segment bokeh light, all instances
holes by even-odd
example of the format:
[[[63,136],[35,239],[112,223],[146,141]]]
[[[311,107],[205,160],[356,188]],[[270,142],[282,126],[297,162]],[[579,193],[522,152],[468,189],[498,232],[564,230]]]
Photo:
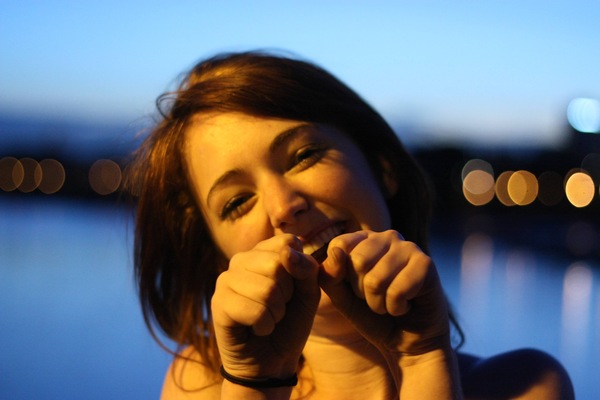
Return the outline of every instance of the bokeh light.
[[[24,173],[23,167],[18,159],[11,157],[5,157],[0,160],[0,187],[3,191],[8,192],[14,191],[21,183],[23,179]]]
[[[41,170],[41,181],[38,188],[43,194],[52,194],[58,192],[64,184],[65,180],[65,170],[63,166],[59,161],[52,159],[45,159],[39,163]]]
[[[42,175],[41,167],[37,161],[31,158],[26,157],[19,160],[21,165],[23,169],[23,177],[18,187],[19,190],[24,193],[29,193],[37,189],[41,181]]]
[[[463,192],[466,199],[472,204],[478,206],[484,205],[490,202],[493,198],[495,193],[494,186],[493,168],[488,162],[478,159],[474,159],[466,163],[462,170]]]
[[[465,178],[463,182],[463,193],[466,199],[472,204],[478,206],[487,204],[493,199],[495,191],[494,190],[494,177],[487,172],[480,170],[476,170],[470,172]]]
[[[508,180],[507,190],[511,200],[518,205],[522,206],[531,204],[537,197],[538,193],[538,187],[539,187],[537,179],[534,174],[528,171],[521,170],[513,173]]]
[[[600,132],[600,101],[589,98],[576,98],[569,103],[567,110],[567,117],[569,122],[573,128],[580,132],[587,133],[596,133]]]
[[[493,168],[491,164],[485,160],[479,159],[472,159],[465,163],[462,169],[461,174],[461,179],[464,181],[469,173],[473,171],[479,170],[484,171],[493,176],[494,174]]]
[[[579,171],[575,172],[572,171],[568,176],[565,186],[566,195],[570,203],[577,208],[585,207],[590,204],[593,199],[595,190],[594,183],[591,177],[587,173]]]
[[[114,161],[106,159],[100,159],[93,163],[89,171],[89,181],[90,185],[95,192],[101,195],[107,195],[116,192],[121,184],[122,174],[121,167]]]
[[[495,190],[496,196],[501,203],[506,206],[513,206],[517,204],[511,199],[508,190],[508,183],[510,178],[514,171],[505,171],[500,174],[496,180]]]

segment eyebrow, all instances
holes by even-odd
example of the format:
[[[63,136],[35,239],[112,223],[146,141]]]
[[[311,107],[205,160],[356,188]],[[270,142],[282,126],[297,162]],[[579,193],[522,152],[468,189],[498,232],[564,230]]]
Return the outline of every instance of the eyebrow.
[[[299,134],[307,129],[314,128],[315,124],[305,123],[300,123],[298,126],[294,126],[279,133],[274,139],[269,146],[269,154],[273,154]],[[218,189],[243,174],[242,170],[236,168],[236,169],[229,170],[220,176],[212,185],[207,194],[207,205],[209,205],[211,198]]]

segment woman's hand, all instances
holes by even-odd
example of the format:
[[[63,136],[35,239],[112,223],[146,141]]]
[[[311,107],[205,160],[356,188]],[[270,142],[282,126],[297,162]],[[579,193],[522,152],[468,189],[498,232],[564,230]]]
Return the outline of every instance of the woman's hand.
[[[226,371],[235,376],[248,379],[271,378],[286,378],[295,373],[301,353],[309,334],[320,298],[318,279],[319,266],[313,258],[302,253],[301,242],[292,234],[279,235],[259,243],[254,249],[236,254],[231,260],[228,269],[219,276],[211,305],[216,337],[223,365]]]
[[[387,358],[392,353],[397,357],[404,355],[418,355],[449,345],[449,327],[447,303],[435,268],[431,259],[413,243],[406,241],[396,231],[382,232],[362,231],[341,235],[330,242],[328,252],[328,258],[323,262],[320,277],[320,285],[341,313],[345,315],[362,335],[381,350]]]

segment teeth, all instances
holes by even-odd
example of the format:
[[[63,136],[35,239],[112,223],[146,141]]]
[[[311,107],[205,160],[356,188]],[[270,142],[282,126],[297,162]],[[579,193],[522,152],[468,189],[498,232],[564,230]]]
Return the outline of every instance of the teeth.
[[[337,223],[321,232],[309,242],[305,243],[303,246],[303,253],[310,254],[317,250],[337,236],[343,233],[343,223]]]

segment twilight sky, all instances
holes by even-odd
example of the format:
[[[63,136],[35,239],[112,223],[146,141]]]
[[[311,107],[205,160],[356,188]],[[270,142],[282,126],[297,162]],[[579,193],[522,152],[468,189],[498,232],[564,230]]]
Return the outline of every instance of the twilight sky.
[[[289,50],[326,67],[360,93],[393,124],[415,128],[421,134],[415,141],[473,141],[491,145],[508,145],[534,143],[551,146],[559,142],[566,129],[566,109],[571,100],[578,97],[600,99],[600,2],[590,0],[552,1],[418,1],[266,1],[192,1],[120,0],[88,1],[0,0],[0,114],[49,116],[55,118],[75,118],[88,121],[133,121],[154,111],[154,98],[173,84],[175,77],[201,58],[222,51],[270,48]]]

